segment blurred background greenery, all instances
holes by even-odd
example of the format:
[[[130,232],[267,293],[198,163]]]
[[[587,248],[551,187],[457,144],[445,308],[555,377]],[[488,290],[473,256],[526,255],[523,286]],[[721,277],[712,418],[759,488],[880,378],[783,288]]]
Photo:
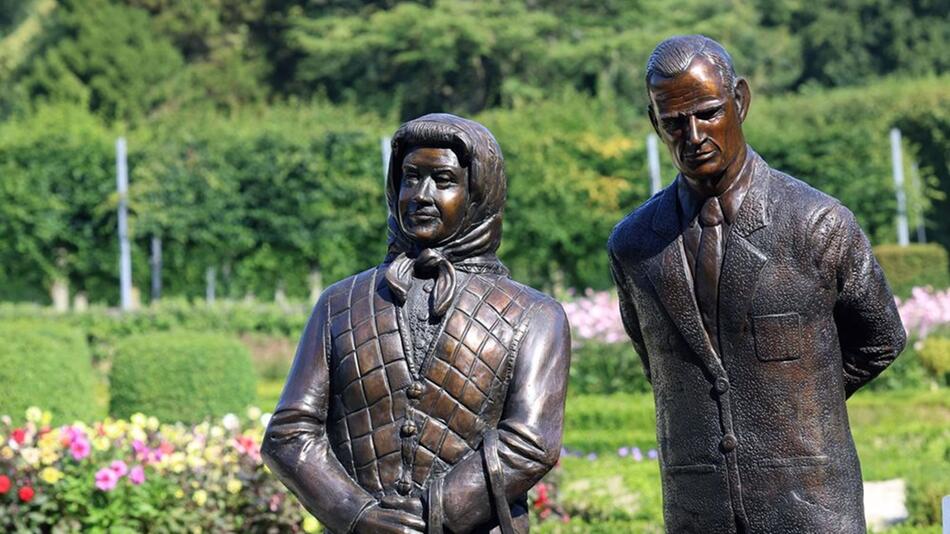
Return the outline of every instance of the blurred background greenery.
[[[501,256],[516,278],[570,301],[585,288],[610,288],[604,243],[613,225],[650,195],[647,165],[644,63],[655,44],[672,34],[701,32],[724,43],[755,95],[745,129],[750,143],[773,165],[843,200],[869,234],[911,329],[912,344],[894,366],[848,404],[866,480],[905,479],[909,519],[896,532],[938,532],[938,497],[950,492],[950,279],[946,249],[950,242],[950,7],[946,0],[600,0],[430,0],[0,0],[0,384],[9,385],[0,405],[15,426],[32,404],[51,410],[55,424],[142,412],[188,423],[243,410],[253,401],[266,411],[275,405],[310,304],[323,286],[380,262],[386,242],[381,143],[401,122],[428,112],[449,111],[481,120],[496,134],[505,153],[510,185]],[[628,344],[575,335],[563,461],[531,500],[542,532],[660,532],[662,527],[660,480],[656,461],[630,459],[655,447],[653,403],[638,359]],[[134,283],[147,307],[119,314],[114,144],[120,135],[129,139],[130,221]],[[144,520],[100,492],[86,504],[92,512],[64,512],[50,504],[34,525],[67,518],[84,527],[141,530]],[[910,228],[921,228],[929,243],[898,247],[888,130],[902,130]],[[267,508],[252,496],[282,489],[264,473],[246,491],[206,516],[210,530]],[[163,241],[162,300],[149,303],[149,246],[154,237]],[[158,509],[196,510],[191,493],[144,500]],[[203,302],[209,272],[216,273],[217,303]],[[74,310],[65,314],[48,307],[58,292]],[[676,176],[667,154],[660,155],[664,183]],[[592,309],[609,323],[616,305]],[[101,510],[120,506],[107,521]],[[27,480],[42,484],[27,467]]]
[[[403,120],[437,110],[474,116],[494,130],[506,154],[511,186],[501,255],[518,278],[543,288],[609,287],[603,243],[613,224],[650,194],[644,138],[651,129],[645,115],[644,62],[655,44],[673,33],[702,32],[723,42],[755,92],[747,130],[749,141],[771,164],[844,200],[877,244],[896,240],[888,129],[899,126],[904,135],[911,229],[923,224],[931,241],[950,245],[950,170],[949,3],[933,0],[765,1],[524,1],[188,0],[3,0],[0,21],[0,163],[5,180],[0,193],[0,300],[46,301],[57,282],[95,302],[117,303],[114,141],[119,134],[129,137],[134,281],[148,299],[148,246],[153,235],[164,240],[164,295],[203,296],[207,269],[216,270],[218,296],[305,297],[318,288],[380,261],[386,244],[380,140]],[[664,182],[676,174],[663,153]]]

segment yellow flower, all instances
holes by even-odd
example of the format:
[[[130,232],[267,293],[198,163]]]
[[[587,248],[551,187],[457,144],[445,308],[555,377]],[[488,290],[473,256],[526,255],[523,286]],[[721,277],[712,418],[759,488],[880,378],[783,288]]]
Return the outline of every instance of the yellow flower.
[[[60,459],[59,455],[55,449],[41,448],[40,456],[40,460],[42,464],[46,465],[50,465],[54,463]]]
[[[226,485],[226,490],[232,494],[236,494],[240,492],[243,486],[240,480],[234,479],[229,479]]]
[[[129,435],[132,440],[138,440],[143,442],[147,442],[148,438],[146,432],[142,428],[137,426],[133,426],[129,431]]]
[[[111,444],[111,442],[108,437],[104,436],[97,436],[92,440],[92,444],[95,450],[102,452],[108,450]]]
[[[303,531],[309,534],[313,534],[321,531],[322,530],[320,525],[316,518],[311,515],[307,514],[303,520],[302,525]]]
[[[50,411],[43,411],[40,420],[40,425],[43,426],[48,426],[52,421],[52,415]]]
[[[254,406],[250,406],[247,411],[247,416],[250,420],[255,421],[261,417],[262,413],[259,407]]]
[[[159,420],[155,416],[151,416],[147,418],[146,425],[146,429],[153,432],[158,430],[160,426]]]
[[[31,406],[25,411],[26,420],[32,422],[37,423],[41,422],[43,413],[41,409],[35,406]]]
[[[144,414],[140,413],[136,413],[131,416],[130,421],[135,427],[144,428],[147,424],[147,418]]]
[[[184,493],[182,489],[181,490],[180,488],[175,491],[174,496],[175,498],[180,499],[184,497]]]
[[[193,495],[192,499],[199,507],[204,506],[207,500],[208,496],[206,491],[202,490],[197,490]]]
[[[4,446],[0,451],[0,457],[6,460],[10,460],[14,457],[14,453],[13,449],[8,446]]]
[[[45,467],[40,473],[40,478],[45,482],[51,485],[55,484],[64,477],[63,473],[57,469],[52,467]]]

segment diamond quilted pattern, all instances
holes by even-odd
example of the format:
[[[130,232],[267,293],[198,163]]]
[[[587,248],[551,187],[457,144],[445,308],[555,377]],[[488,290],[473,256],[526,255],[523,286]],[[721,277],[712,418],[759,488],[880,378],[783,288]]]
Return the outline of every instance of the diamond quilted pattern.
[[[417,487],[423,487],[435,466],[453,465],[478,446],[481,414],[500,390],[508,362],[507,353],[516,329],[533,298],[522,286],[497,276],[473,275],[460,293],[436,342],[436,349],[422,369],[425,381],[421,396],[411,408],[406,392],[413,381],[407,362],[399,321],[399,308],[395,307],[381,268],[358,274],[330,295],[331,374],[330,439],[335,453],[346,470],[366,490],[376,494],[393,489],[405,462]],[[408,411],[413,414],[418,431],[406,439],[400,434]]]

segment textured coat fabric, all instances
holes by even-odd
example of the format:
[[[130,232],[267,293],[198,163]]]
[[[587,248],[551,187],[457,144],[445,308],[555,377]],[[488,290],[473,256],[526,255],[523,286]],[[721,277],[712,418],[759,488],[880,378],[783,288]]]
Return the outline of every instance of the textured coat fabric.
[[[363,509],[384,496],[405,495],[426,498],[429,487],[436,481],[442,486],[443,526],[450,532],[488,532],[497,527],[481,452],[483,434],[496,429],[506,494],[518,532],[527,532],[526,492],[554,465],[559,454],[570,352],[569,326],[561,306],[551,298],[501,275],[489,273],[467,275],[435,337],[435,342],[418,360],[415,356],[407,309],[396,302],[383,275],[386,264],[336,283],[324,292],[306,329],[285,389],[266,433],[262,449],[267,464],[317,518],[336,533],[350,532]]]
[[[891,364],[905,345],[905,335],[892,295],[869,244],[851,213],[834,199],[789,176],[772,169],[752,152],[755,167],[751,187],[727,236],[719,289],[719,340],[709,341],[698,311],[691,277],[685,263],[674,182],[624,219],[614,230],[608,245],[625,327],[652,383],[655,398],[666,529],[672,533],[865,533],[861,471],[850,431],[845,399]]]

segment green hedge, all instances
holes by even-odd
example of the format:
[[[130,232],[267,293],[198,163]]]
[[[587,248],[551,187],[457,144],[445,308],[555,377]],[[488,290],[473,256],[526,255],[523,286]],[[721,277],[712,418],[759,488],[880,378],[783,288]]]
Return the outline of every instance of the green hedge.
[[[4,391],[0,398],[0,413],[9,415],[18,421],[23,419],[25,410],[32,405],[52,412],[55,422],[70,422],[77,420],[89,421],[100,415],[96,407],[94,389],[95,382],[89,349],[81,332],[69,326],[21,320],[0,323],[0,382]]]
[[[117,417],[128,417],[137,412],[153,415],[164,421],[196,422],[209,417],[242,411],[255,400],[255,379],[248,351],[241,343],[229,337],[216,334],[177,331],[133,336],[119,343],[110,375],[111,389],[110,413]]]
[[[570,374],[569,393],[576,394],[641,393],[650,391],[650,385],[646,378],[641,361],[629,343],[605,343],[586,339],[573,350]]]
[[[901,297],[907,297],[913,287],[924,286],[930,286],[940,289],[950,286],[950,266],[946,249],[937,244],[911,244],[903,247],[895,244],[886,244],[874,247],[874,253],[882,267],[895,294]]]
[[[938,382],[943,385],[950,386],[950,338],[939,336],[931,336],[925,340],[919,352],[922,364],[932,373]]]

